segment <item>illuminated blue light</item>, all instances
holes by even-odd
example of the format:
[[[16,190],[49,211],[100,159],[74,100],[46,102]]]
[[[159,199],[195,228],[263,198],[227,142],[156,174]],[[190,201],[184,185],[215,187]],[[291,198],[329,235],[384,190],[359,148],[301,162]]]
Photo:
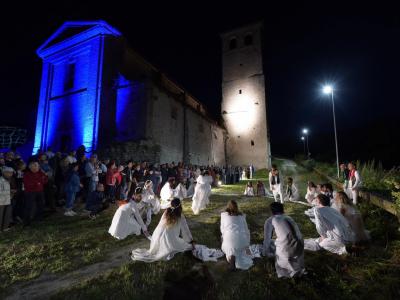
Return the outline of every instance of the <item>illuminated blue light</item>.
[[[38,55],[43,59],[43,68],[34,144],[33,153],[50,146],[55,150],[60,150],[62,146],[70,148],[65,150],[75,149],[81,145],[85,146],[88,151],[96,150],[98,140],[99,115],[102,80],[104,41],[104,35],[121,36],[119,32],[103,21],[94,22],[67,22],[48,39],[37,51]],[[69,86],[69,79],[73,85]]]

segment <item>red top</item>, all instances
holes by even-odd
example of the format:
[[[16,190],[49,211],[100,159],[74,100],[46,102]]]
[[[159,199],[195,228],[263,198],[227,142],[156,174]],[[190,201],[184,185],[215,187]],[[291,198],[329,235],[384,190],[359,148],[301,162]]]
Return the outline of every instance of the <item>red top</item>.
[[[38,172],[34,173],[30,171],[25,172],[24,175],[23,180],[25,192],[43,192],[44,186],[48,181],[48,178],[46,174],[40,170]]]
[[[106,175],[106,184],[109,185],[115,186],[116,184],[117,178],[119,175],[119,173],[117,169],[108,169]]]

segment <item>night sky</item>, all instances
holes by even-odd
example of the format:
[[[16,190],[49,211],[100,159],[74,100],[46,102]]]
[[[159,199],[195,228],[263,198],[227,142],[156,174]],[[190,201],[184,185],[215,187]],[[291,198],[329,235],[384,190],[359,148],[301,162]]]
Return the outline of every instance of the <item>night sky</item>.
[[[2,33],[0,80],[1,98],[0,125],[12,125],[27,128],[33,133],[36,116],[41,70],[41,62],[34,51],[67,20],[90,20],[103,19],[122,32],[132,47],[174,79],[206,105],[211,114],[218,116],[221,99],[221,46],[219,33],[254,21],[264,20],[265,27],[264,34],[265,46],[264,53],[269,122],[273,155],[292,156],[304,150],[300,138],[302,127],[310,129],[310,151],[314,157],[334,160],[334,146],[332,108],[329,98],[321,93],[323,83],[330,82],[335,86],[335,101],[341,160],[360,159],[364,160],[375,159],[383,162],[385,166],[399,165],[400,112],[400,15],[396,7],[386,6],[377,7],[353,6],[329,3],[330,7],[320,5],[290,5],[286,3],[279,6],[251,6],[246,2],[229,10],[209,4],[179,6],[170,4],[164,7],[155,4],[138,6],[115,0],[102,4],[69,1],[65,3],[59,1],[45,10],[34,12],[46,5],[36,2],[34,7],[9,7],[4,10],[13,20],[1,19]]]

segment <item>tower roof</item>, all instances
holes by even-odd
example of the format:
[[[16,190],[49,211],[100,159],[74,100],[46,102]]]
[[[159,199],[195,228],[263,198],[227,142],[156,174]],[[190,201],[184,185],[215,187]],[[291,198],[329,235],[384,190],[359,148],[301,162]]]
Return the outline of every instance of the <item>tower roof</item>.
[[[84,39],[101,34],[119,36],[122,34],[116,29],[111,26],[106,22],[102,20],[98,20],[96,21],[68,21],[63,24],[51,37],[46,40],[46,42],[37,49],[37,54],[42,58],[57,52],[64,43],[73,44],[77,43]]]

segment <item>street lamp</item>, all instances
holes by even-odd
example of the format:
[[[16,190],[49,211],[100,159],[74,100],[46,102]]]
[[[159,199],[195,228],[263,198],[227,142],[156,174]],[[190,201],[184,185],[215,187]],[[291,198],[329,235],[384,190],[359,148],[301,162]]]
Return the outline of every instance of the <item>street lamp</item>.
[[[305,142],[305,138],[303,135],[301,138],[302,142],[303,140],[304,154],[306,154],[306,147]]]
[[[337,171],[337,175],[338,179],[340,177],[339,162],[338,146],[337,137],[336,123],[335,116],[334,98],[333,94],[333,90],[332,86],[328,85],[327,85],[323,87],[323,93],[332,95],[331,96],[332,106],[333,111],[333,115],[334,131],[335,137],[336,155]]]
[[[302,131],[306,138],[305,138],[307,146],[307,157],[310,158],[309,144],[308,141],[309,137],[308,136],[308,132],[309,132],[307,128],[304,128]]]

